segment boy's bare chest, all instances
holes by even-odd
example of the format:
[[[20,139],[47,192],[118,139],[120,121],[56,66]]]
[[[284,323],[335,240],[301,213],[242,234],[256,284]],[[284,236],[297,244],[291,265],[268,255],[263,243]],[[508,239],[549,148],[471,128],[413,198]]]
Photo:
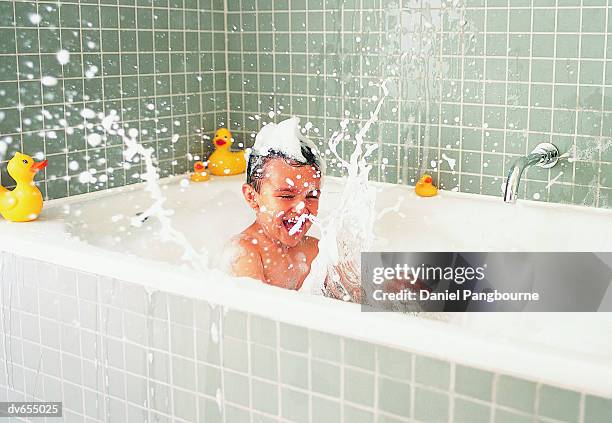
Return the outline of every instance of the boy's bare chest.
[[[311,256],[306,249],[295,248],[291,250],[282,252],[276,251],[262,251],[261,255],[264,273],[268,283],[288,289],[299,289],[310,270]]]

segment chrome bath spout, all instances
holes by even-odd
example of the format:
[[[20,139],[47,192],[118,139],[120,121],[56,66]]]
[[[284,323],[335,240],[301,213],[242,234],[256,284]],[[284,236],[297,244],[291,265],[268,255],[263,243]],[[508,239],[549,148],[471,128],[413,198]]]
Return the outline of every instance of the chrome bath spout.
[[[526,168],[534,165],[543,168],[550,168],[556,165],[559,159],[559,151],[556,146],[550,143],[540,143],[536,147],[529,155],[518,158],[512,165],[505,185],[503,198],[505,203],[515,203],[518,196],[518,190],[521,177]]]

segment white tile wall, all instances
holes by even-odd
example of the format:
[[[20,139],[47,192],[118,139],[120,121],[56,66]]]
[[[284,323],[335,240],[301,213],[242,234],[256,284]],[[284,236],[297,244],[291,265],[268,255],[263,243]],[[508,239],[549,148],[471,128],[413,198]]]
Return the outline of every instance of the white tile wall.
[[[490,411],[488,423],[496,423],[508,412],[535,422],[539,410],[517,410],[496,403],[494,382],[499,376],[484,371],[490,401],[455,392],[455,364],[415,356],[411,353],[335,336],[211,305],[205,302],[161,292],[148,293],[140,286],[0,253],[0,358],[5,364],[0,367],[0,400],[20,400],[31,399],[63,401],[65,422],[219,422],[238,423],[303,421],[308,423],[359,422],[429,422],[428,417],[442,404],[423,404],[418,398],[443,398],[448,411],[444,423],[461,422],[453,413],[454,406],[473,403]],[[579,423],[586,423],[585,394],[569,393],[580,397]],[[526,381],[533,388],[535,405],[544,385]],[[597,399],[592,404],[612,404],[612,400]],[[563,422],[540,417],[539,422],[558,423]]]

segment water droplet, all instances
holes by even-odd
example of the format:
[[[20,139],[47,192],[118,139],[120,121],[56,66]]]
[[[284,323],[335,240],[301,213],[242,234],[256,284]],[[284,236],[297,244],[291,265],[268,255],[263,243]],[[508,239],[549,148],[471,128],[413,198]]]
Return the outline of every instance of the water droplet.
[[[91,147],[95,147],[99,146],[102,142],[102,138],[100,134],[94,133],[90,134],[89,134],[87,138],[87,142]]]
[[[89,171],[85,171],[81,173],[80,173],[78,178],[79,182],[83,184],[90,183],[94,183],[96,180],[93,176]]]
[[[92,65],[86,70],[85,75],[87,79],[89,79],[93,78],[98,72],[98,67],[94,65]]]
[[[30,22],[34,25],[38,25],[41,21],[42,19],[40,15],[36,13],[31,13],[29,16],[29,18]]]
[[[81,110],[80,114],[83,118],[88,119],[94,119],[96,116],[95,112],[92,110],[88,108],[85,108]]]
[[[65,65],[69,63],[70,59],[70,54],[67,50],[63,49],[61,50],[60,50],[56,53],[56,57],[58,61],[61,65]]]
[[[52,76],[43,76],[41,79],[41,83],[45,86],[50,86],[48,87],[56,86],[58,82],[57,78],[56,78]]]

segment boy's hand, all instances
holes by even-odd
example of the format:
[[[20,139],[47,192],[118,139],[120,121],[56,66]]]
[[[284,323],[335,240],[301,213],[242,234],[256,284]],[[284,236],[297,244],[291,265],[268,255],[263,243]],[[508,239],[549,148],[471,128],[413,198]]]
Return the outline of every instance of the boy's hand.
[[[325,282],[326,296],[346,301],[350,301],[358,303],[362,303],[362,290],[360,282],[361,278],[361,273],[356,263],[349,261],[347,262],[341,262],[337,265],[330,268]]]

